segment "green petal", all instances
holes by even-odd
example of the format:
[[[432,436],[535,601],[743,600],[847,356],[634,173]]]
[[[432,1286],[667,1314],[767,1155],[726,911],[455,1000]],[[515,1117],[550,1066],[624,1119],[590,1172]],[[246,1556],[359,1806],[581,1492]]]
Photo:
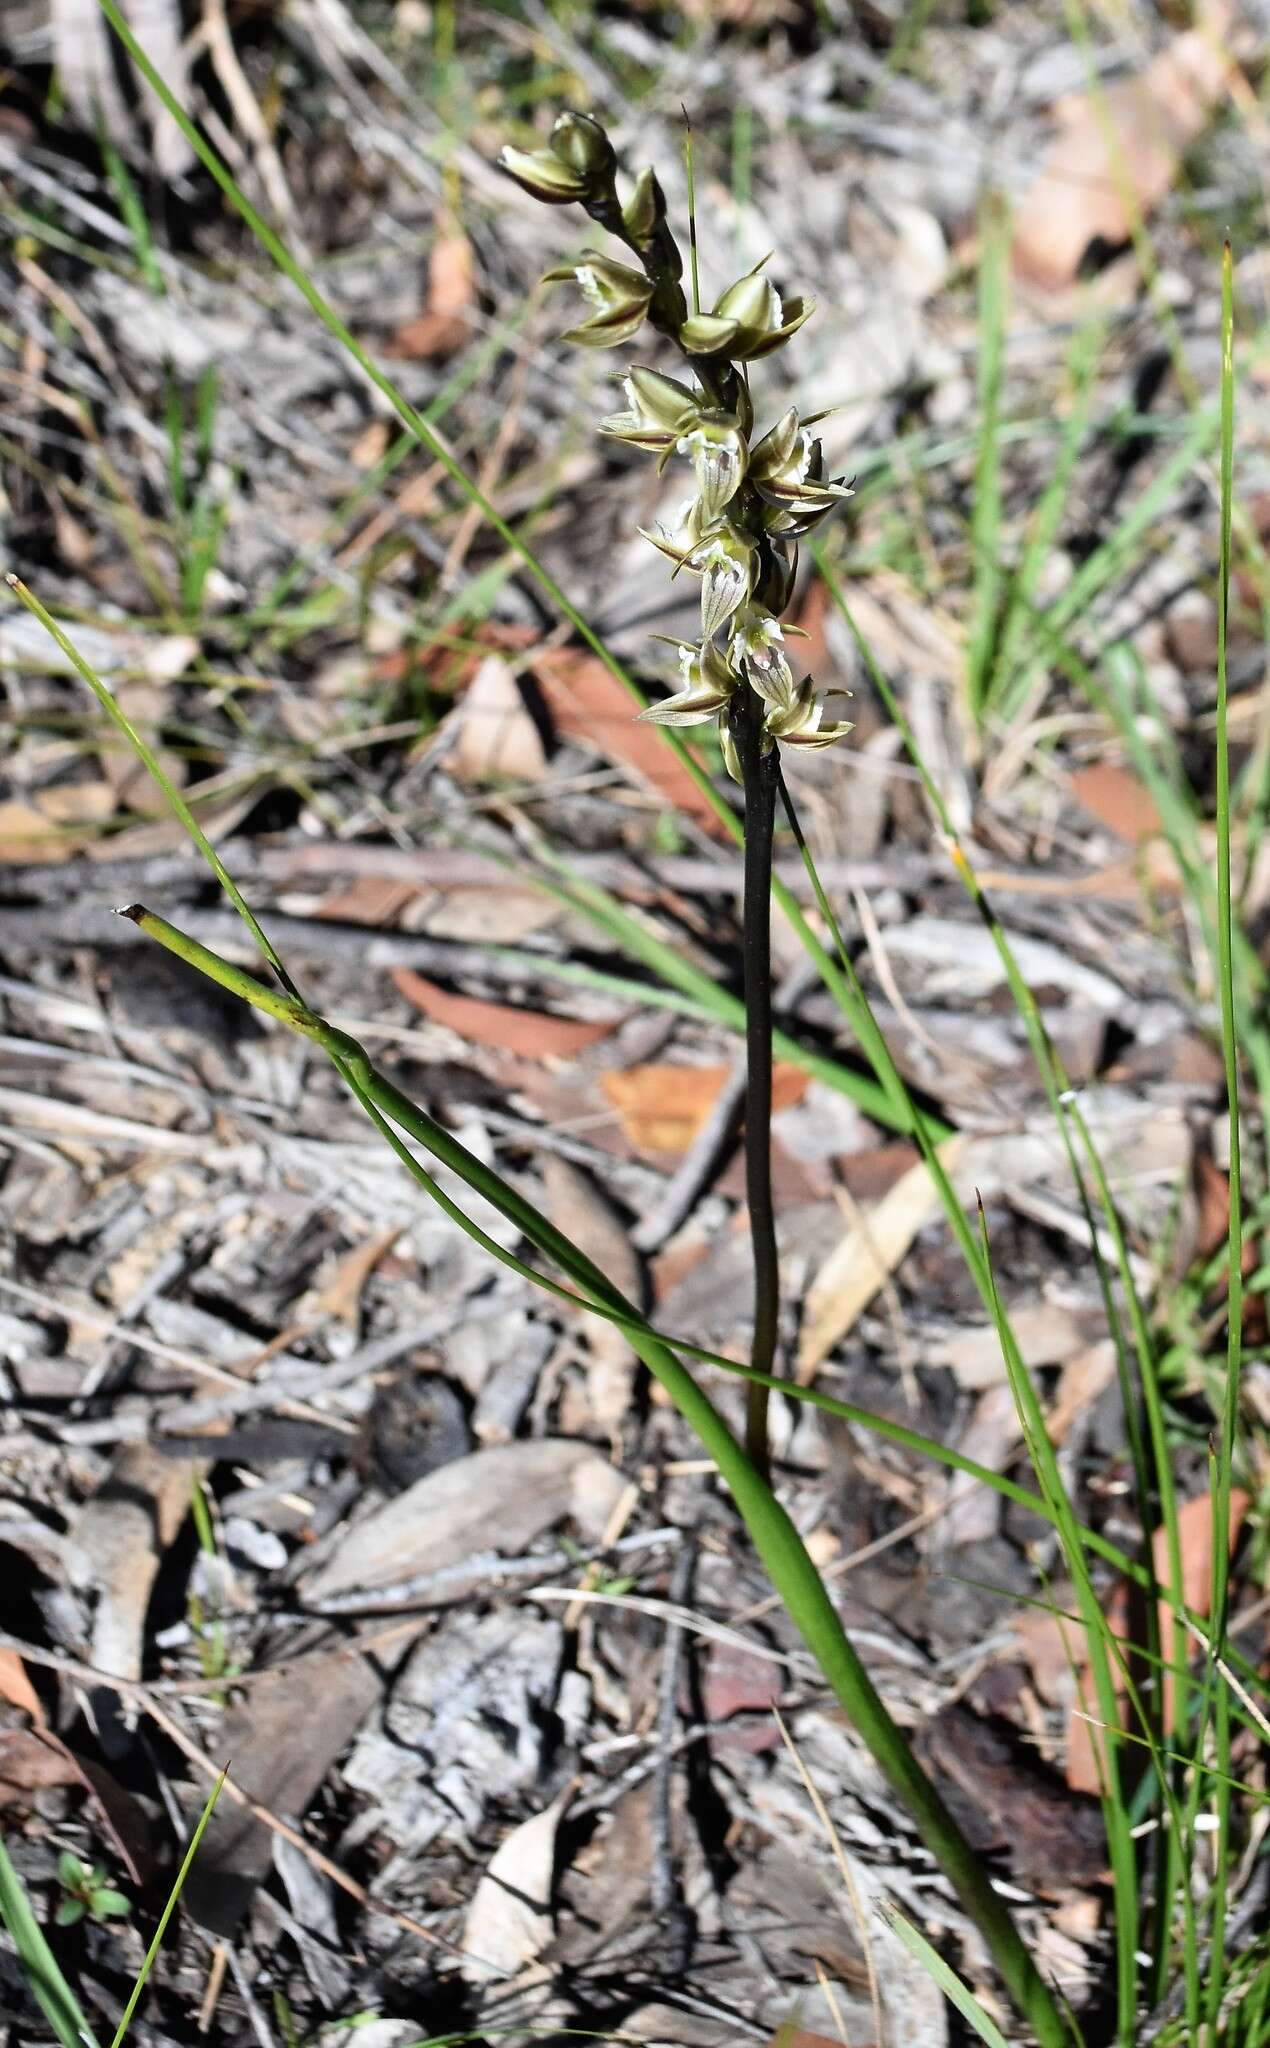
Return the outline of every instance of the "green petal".
[[[780,327],[763,336],[746,351],[747,359],[756,359],[766,356],[784,345],[811,316],[815,309],[815,301],[795,300],[789,302],[790,309]]]
[[[712,354],[727,348],[735,338],[738,331],[738,323],[734,320],[706,314],[698,314],[689,317],[680,328],[678,337],[681,346],[690,354]]]
[[[586,194],[587,180],[558,158],[544,152],[524,152],[509,145],[504,147],[499,160],[500,167],[534,197],[552,204],[571,203]]]

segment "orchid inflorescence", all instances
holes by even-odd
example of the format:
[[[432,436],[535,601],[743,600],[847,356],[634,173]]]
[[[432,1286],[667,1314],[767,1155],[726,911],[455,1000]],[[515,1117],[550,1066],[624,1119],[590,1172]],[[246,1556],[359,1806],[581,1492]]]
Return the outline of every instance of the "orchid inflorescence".
[[[798,629],[780,624],[793,588],[799,540],[850,494],[849,484],[825,477],[822,444],[808,431],[823,414],[803,419],[790,407],[756,443],[747,364],[781,348],[812,314],[812,301],[782,298],[760,264],[725,290],[709,313],[689,311],[682,287],[683,258],[668,224],[665,197],[653,170],[643,170],[625,204],[617,198],[615,153],[601,125],[588,116],[567,111],[555,121],[547,148],[530,152],[505,147],[500,164],[526,191],[549,204],[581,203],[592,219],[623,242],[639,266],[593,251],[546,274],[548,283],[572,281],[580,287],[590,311],[563,339],[584,346],[619,346],[633,339],[646,322],[674,342],[687,360],[696,388],[656,369],[634,366],[621,378],[625,404],[600,422],[601,435],[657,454],[660,473],[675,456],[691,463],[696,488],[671,521],[644,534],[677,568],[701,578],[701,639],[679,645],[679,688],[641,716],[667,726],[692,726],[717,718],[725,762],[736,781],[744,779],[736,742],[739,719],[759,720],[759,750],[825,747],[852,729],[847,721],[828,722],[809,675],[796,682],[785,642]]]

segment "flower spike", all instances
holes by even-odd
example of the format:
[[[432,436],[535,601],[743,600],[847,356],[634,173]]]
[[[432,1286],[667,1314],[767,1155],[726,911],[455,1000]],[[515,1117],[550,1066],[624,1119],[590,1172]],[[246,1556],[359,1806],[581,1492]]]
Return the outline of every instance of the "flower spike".
[[[689,314],[681,286],[684,260],[669,222],[666,196],[652,168],[642,169],[624,201],[617,195],[615,155],[602,127],[589,116],[566,112],[556,121],[544,150],[504,150],[501,164],[522,186],[552,205],[574,200],[624,248],[621,258],[593,249],[547,273],[547,283],[574,282],[588,301],[588,315],[563,337],[581,346],[616,346],[633,338],[646,322],[678,348],[687,368],[683,379],[647,365],[632,365],[620,379],[624,403],[599,422],[600,435],[653,455],[659,473],[678,460],[691,466],[695,492],[673,514],[638,530],[674,567],[700,579],[700,640],[680,650],[680,675],[674,693],[642,714],[652,723],[679,728],[717,720],[728,773],[742,779],[737,737],[768,757],[774,746],[824,748],[852,729],[846,721],[827,721],[810,678],[795,683],[781,619],[793,596],[799,540],[852,493],[849,483],[826,475],[823,447],[811,430],[824,413],[802,417],[790,406],[756,442],[748,366],[782,347],[812,314],[811,300],[783,297],[766,273],[767,258],[721,292],[710,311]]]

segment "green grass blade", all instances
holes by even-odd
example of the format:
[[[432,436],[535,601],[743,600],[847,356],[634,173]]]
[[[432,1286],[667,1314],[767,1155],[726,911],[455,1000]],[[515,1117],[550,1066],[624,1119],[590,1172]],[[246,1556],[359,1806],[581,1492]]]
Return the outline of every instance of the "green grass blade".
[[[108,181],[114,192],[124,222],[131,236],[139,270],[148,288],[156,298],[163,298],[166,290],[154,243],[150,220],[131,174],[120,152],[103,129],[98,137]]]
[[[62,2048],[97,2048],[96,2038],[37,1921],[26,1890],[0,1836],[0,1914],[12,1940],[23,1975]]]
[[[1223,250],[1220,493],[1216,730],[1216,797],[1219,984],[1222,1046],[1228,1106],[1229,1156],[1227,1347],[1226,1377],[1217,1451],[1212,1560],[1210,1663],[1225,1652],[1229,1602],[1229,1519],[1239,1414],[1243,1306],[1242,1253],[1243,1243],[1239,1081],[1234,988],[1227,649],[1230,589],[1234,419],[1233,331],[1234,327],[1232,252],[1228,241]],[[1224,1682],[1216,1684],[1215,1725],[1217,1768],[1223,1775],[1214,1789],[1218,1821],[1211,1926],[1212,1959],[1207,1990],[1208,2026],[1215,2027],[1225,1981],[1224,1931],[1231,1846],[1230,1833],[1230,1731],[1229,1694]]]
[[[883,1908],[889,1926],[932,1980],[989,2048],[1008,2048],[1005,2037],[970,1989],[945,1960],[930,1945],[912,1922],[890,1901]]]
[[[1100,1721],[1107,1732],[1095,1750],[1103,1783],[1102,1804],[1113,1883],[1116,1968],[1117,2039],[1122,2048],[1132,2048],[1137,2002],[1137,1957],[1139,1909],[1136,1857],[1119,1761],[1119,1746],[1111,1733],[1120,1728],[1120,1706],[1115,1683],[1115,1667],[1128,1679],[1120,1650],[1094,1589],[1085,1548],[1032,1380],[1021,1361],[999,1303],[989,1250],[986,1217],[980,1204],[980,1228],[995,1307],[994,1317],[1026,1447],[1041,1490],[1052,1508],[1085,1633],[1087,1655]]]
[[[112,2040],[111,2048],[121,2048],[152,1969],[206,1828],[216,1807],[229,1768],[226,1764],[217,1779],[205,1804],[186,1851],[135,1983],[128,1999]]]

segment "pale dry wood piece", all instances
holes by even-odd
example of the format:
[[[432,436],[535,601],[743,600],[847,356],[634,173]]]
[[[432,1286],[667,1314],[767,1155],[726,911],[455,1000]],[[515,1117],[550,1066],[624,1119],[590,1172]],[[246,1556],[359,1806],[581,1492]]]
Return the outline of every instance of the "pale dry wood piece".
[[[340,1535],[324,1562],[302,1582],[312,1603],[351,1592],[373,1594],[375,1589],[461,1565],[492,1548],[504,1553],[519,1553],[539,1534],[566,1517],[576,1520],[588,1536],[601,1533],[624,1487],[621,1475],[588,1445],[558,1438],[488,1446],[431,1473]]]
[[[1061,1445],[1076,1422],[1088,1415],[1113,1378],[1116,1364],[1115,1340],[1109,1336],[1084,1347],[1065,1362],[1047,1421],[1047,1431],[1055,1445]]]
[[[53,1314],[69,1318],[73,1339],[77,1324],[109,1341],[117,1338],[193,1376],[236,1391],[236,1401],[180,1413],[188,1428],[252,1406],[275,1406],[278,1412],[309,1420],[346,1433],[355,1433],[356,1426],[273,1387],[245,1387],[241,1374],[277,1353],[256,1348],[234,1372],[121,1321],[80,1295],[64,1289],[55,1296],[0,1275],[0,1289]],[[345,1383],[352,1365],[359,1372],[373,1367],[346,1360],[341,1365],[315,1366],[304,1360],[285,1360],[313,1389],[325,1393]],[[362,1356],[383,1362],[377,1349],[369,1345]],[[413,1332],[407,1332],[407,1345],[415,1340]]]
[[[1093,1331],[1093,1316],[1061,1302],[1043,1299],[1009,1306],[1012,1326],[1028,1364],[1037,1369],[1066,1363],[1085,1348]],[[945,1335],[928,1338],[923,1347],[922,1365],[950,1370],[961,1387],[977,1392],[1005,1381],[1006,1375],[997,1329],[991,1322],[960,1326]]]
[[[510,1977],[525,1983],[549,1943],[553,1934],[552,1899],[558,1829],[574,1790],[570,1785],[543,1811],[513,1829],[497,1849],[477,1887],[464,1923],[462,1972],[469,1982],[479,1984]]]
[[[65,1550],[71,1584],[96,1597],[90,1639],[91,1660],[101,1671],[134,1681],[141,1677],[145,1623],[150,1596],[164,1551],[172,1544],[189,1511],[191,1488],[206,1466],[193,1461],[168,1459],[148,1445],[132,1445],[119,1452],[104,1483],[86,1503],[72,1523]]]
[[[134,147],[135,138],[121,91],[116,80],[111,45],[114,37],[96,0],[49,0],[54,54],[59,85],[73,114],[90,133],[100,123],[113,141],[125,147]]]
[[[119,1144],[145,1153],[207,1158],[209,1154],[207,1134],[169,1130],[93,1110],[85,1105],[7,1087],[0,1087],[0,1113],[9,1116],[18,1128],[50,1131],[70,1139],[86,1139],[101,1145]],[[224,1148],[215,1148],[219,1161],[227,1156]]]
[[[136,155],[137,134],[115,79],[113,35],[95,0],[50,0],[58,77],[74,114],[91,133],[101,122],[114,142],[126,153]],[[189,111],[188,51],[182,35],[179,0],[123,0],[122,10],[137,41],[180,105]],[[147,80],[138,80],[150,121],[152,166],[162,178],[172,180],[188,170],[194,159],[190,144]]]
[[[1005,971],[992,934],[979,922],[922,913],[888,932],[886,944],[892,969],[902,969],[920,979],[923,1001],[930,1003],[946,998],[960,1007],[1008,988]],[[1124,992],[1112,977],[1075,959],[1058,944],[1013,930],[1007,937],[1022,979],[1031,989],[1054,988],[1062,990],[1069,1000],[1108,1014],[1117,1014],[1124,1006]]]
[[[478,783],[498,778],[533,783],[541,781],[546,773],[546,755],[541,736],[522,699],[512,668],[502,656],[493,653],[483,660],[454,715],[457,731],[448,759],[453,774]]]
[[[656,1203],[631,1233],[631,1241],[637,1250],[648,1255],[657,1251],[689,1217],[698,1197],[721,1162],[722,1152],[740,1115],[746,1091],[746,1063],[742,1057],[733,1066],[710,1111]]]
[[[809,1288],[798,1359],[798,1375],[805,1383],[850,1328],[906,1253],[918,1231],[942,1209],[925,1162],[916,1163],[832,1252]],[[972,1136],[961,1132],[944,1141],[938,1152],[963,1207],[1003,1191],[1024,1214],[1041,1213],[1049,1224],[1079,1238],[1085,1228],[1082,1216],[1070,1213],[1051,1190],[1056,1187],[1066,1199],[1071,1188],[1070,1168],[1060,1132],[1047,1122]],[[1093,1140],[1107,1165],[1113,1192],[1120,1196],[1155,1182],[1177,1183],[1189,1162],[1192,1144],[1184,1116],[1175,1108],[1163,1109],[1112,1087],[1082,1093],[1081,1106]]]
[[[920,1230],[939,1211],[939,1197],[924,1161],[911,1167],[849,1233],[825,1262],[808,1292],[798,1356],[797,1378],[806,1385],[828,1354],[847,1332],[903,1259]],[[938,1155],[949,1173],[963,1156],[967,1140],[958,1133],[943,1142]]]
[[[1012,1387],[1003,1378],[998,1384],[987,1387],[978,1397],[972,1414],[956,1445],[961,1454],[995,1471],[1004,1469],[1022,1434]],[[1000,1526],[1001,1496],[964,1473],[948,1474],[947,1485],[950,1506],[939,1532],[941,1549],[991,1539]]]
[[[278,222],[286,228],[294,254],[306,266],[312,260],[299,233],[297,217],[282,165],[262,114],[237,57],[225,13],[224,0],[203,0],[201,35],[237,123],[250,144],[255,166],[270,206]]]

